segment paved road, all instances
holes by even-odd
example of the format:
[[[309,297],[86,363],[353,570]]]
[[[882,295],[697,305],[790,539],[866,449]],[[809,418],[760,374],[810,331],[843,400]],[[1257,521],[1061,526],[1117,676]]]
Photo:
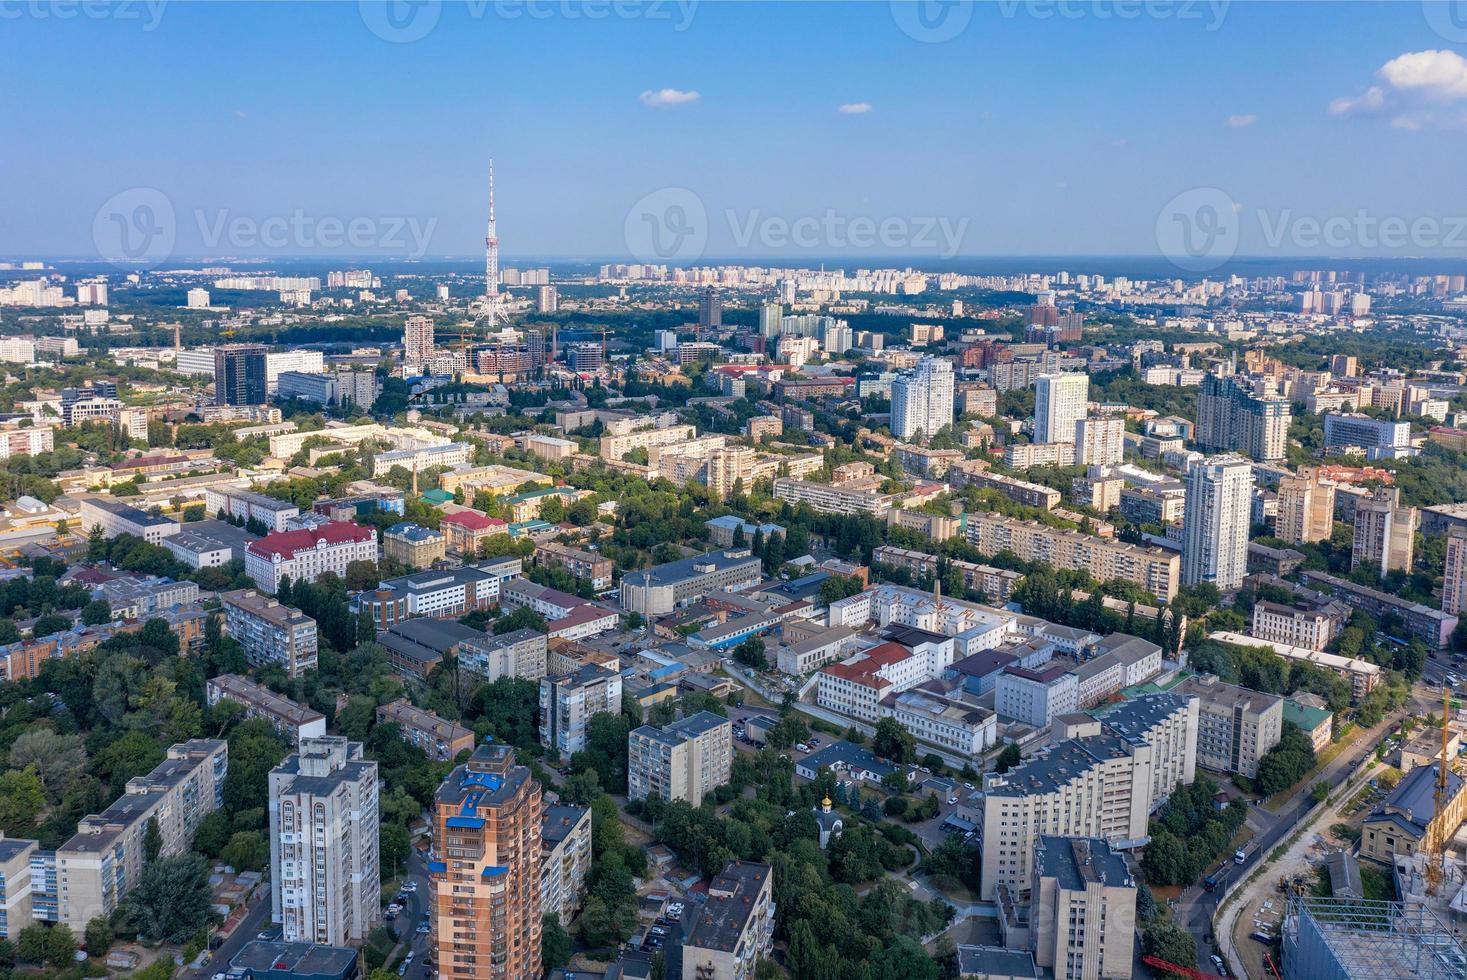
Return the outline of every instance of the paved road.
[[[1176,917],[1194,936],[1199,963],[1205,964],[1217,948],[1205,939],[1211,932],[1217,908],[1227,884],[1250,875],[1293,830],[1315,804],[1307,795],[1314,784],[1322,781],[1331,786],[1342,783],[1373,755],[1377,745],[1386,732],[1393,730],[1408,713],[1403,710],[1386,718],[1379,726],[1364,733],[1353,750],[1341,753],[1322,770],[1302,782],[1286,807],[1280,811],[1271,827],[1249,842],[1247,858],[1241,866],[1228,864],[1229,875],[1212,891],[1205,891],[1198,885],[1184,890]],[[1265,813],[1259,807],[1254,813]]]
[[[186,971],[182,974],[183,980],[206,980],[216,973],[226,972],[230,962],[240,951],[245,944],[256,939],[257,934],[271,927],[270,918],[271,904],[268,894],[263,897],[254,899],[250,904],[245,918],[230,937],[225,940],[213,954],[211,961],[202,969],[195,971]]]
[[[404,975],[404,980],[426,980],[430,977],[427,956],[430,946],[430,937],[416,932],[428,910],[430,900],[424,855],[416,848],[412,848],[407,863],[407,880],[417,883],[417,891],[407,894],[402,913],[390,925],[394,926],[400,941],[407,942],[413,954],[413,961]]]

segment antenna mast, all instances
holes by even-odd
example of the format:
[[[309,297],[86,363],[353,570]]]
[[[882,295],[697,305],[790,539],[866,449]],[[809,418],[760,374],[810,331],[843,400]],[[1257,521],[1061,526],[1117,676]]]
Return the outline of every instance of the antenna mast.
[[[489,162],[488,175],[488,213],[486,235],[486,281],[485,296],[489,325],[491,330],[500,323],[502,315],[500,307],[498,251],[498,242],[495,212],[493,162],[492,157]]]

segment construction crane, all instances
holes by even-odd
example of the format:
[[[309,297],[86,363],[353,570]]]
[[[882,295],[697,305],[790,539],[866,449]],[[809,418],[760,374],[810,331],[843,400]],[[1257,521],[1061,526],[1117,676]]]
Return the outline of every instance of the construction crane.
[[[1157,970],[1164,970],[1191,980],[1223,980],[1219,975],[1205,972],[1179,965],[1155,956],[1147,955],[1142,958],[1143,963]]]
[[[1441,752],[1437,767],[1437,782],[1434,797],[1434,817],[1428,824],[1424,847],[1426,854],[1424,873],[1426,880],[1428,894],[1436,895],[1445,877],[1445,838],[1447,831],[1443,817],[1448,800],[1448,770],[1451,706],[1451,687],[1443,682],[1443,712],[1441,724]]]

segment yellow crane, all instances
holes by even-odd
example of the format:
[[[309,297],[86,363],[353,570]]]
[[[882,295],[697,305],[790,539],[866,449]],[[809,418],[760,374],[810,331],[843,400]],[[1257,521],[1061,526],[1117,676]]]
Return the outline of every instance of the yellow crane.
[[[1423,847],[1426,855],[1424,872],[1429,894],[1435,895],[1445,877],[1445,839],[1447,832],[1444,816],[1449,797],[1448,777],[1449,741],[1449,723],[1451,715],[1451,687],[1443,683],[1443,712],[1441,726],[1441,752],[1438,763],[1437,782],[1434,797],[1434,815],[1428,825]]]

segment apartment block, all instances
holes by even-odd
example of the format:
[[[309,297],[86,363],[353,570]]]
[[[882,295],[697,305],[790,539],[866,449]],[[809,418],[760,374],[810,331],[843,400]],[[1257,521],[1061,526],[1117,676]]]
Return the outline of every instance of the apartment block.
[[[732,755],[732,725],[728,719],[704,710],[661,728],[645,725],[633,730],[628,737],[628,799],[645,799],[656,796],[669,801],[682,799],[697,807],[710,792],[729,781]]]
[[[828,484],[782,477],[774,480],[772,493],[776,499],[788,501],[793,505],[806,504],[819,513],[848,514],[866,513],[882,518],[893,506],[894,495],[881,493],[863,481],[858,485]]]
[[[1133,523],[1163,525],[1180,523],[1184,516],[1186,492],[1184,485],[1177,480],[1151,485],[1138,485],[1124,488],[1119,493],[1118,505],[1122,516]]]
[[[1296,475],[1283,477],[1279,482],[1278,495],[1279,511],[1276,520],[1275,535],[1288,544],[1308,543],[1329,540],[1333,529],[1335,494],[1335,486],[1332,482],[1321,479],[1314,468],[1304,467]]]
[[[1029,917],[1035,964],[1051,971],[1055,980],[1126,980],[1132,976],[1135,923],[1136,885],[1121,854],[1101,838],[1041,836],[1036,854]]]
[[[166,759],[146,775],[128,780],[124,794],[100,814],[83,817],[74,836],[56,850],[57,920],[81,935],[92,918],[112,915],[126,894],[139,883],[145,861],[144,841],[149,822],[156,819],[162,840],[160,855],[168,858],[188,851],[201,820],[221,805],[224,782],[228,767],[228,745],[222,740],[195,739],[169,747]]]
[[[1324,437],[1326,450],[1341,450],[1352,447],[1364,448],[1368,459],[1392,458],[1399,453],[1408,452],[1412,446],[1409,422],[1376,419],[1362,414],[1327,412],[1324,417]]]
[[[378,706],[376,713],[378,724],[398,724],[402,740],[423,750],[431,761],[448,761],[454,759],[460,752],[474,749],[475,737],[471,730],[442,718],[433,712],[415,707],[405,697]]]
[[[316,666],[318,639],[316,621],[295,608],[284,605],[253,590],[238,590],[221,594],[220,598],[225,617],[225,630],[240,643],[248,660],[259,667],[278,663],[292,678]]]
[[[773,870],[770,865],[735,860],[711,881],[707,899],[699,909],[683,943],[682,954],[684,980],[753,980],[759,961],[772,955],[775,905],[772,896]]]
[[[38,842],[34,840],[8,838],[0,831],[0,938],[14,942],[19,932],[32,923],[34,903],[31,864],[38,848]]]
[[[590,580],[593,589],[608,589],[612,583],[614,563],[601,554],[554,543],[537,544],[533,557],[535,563],[543,566],[558,567],[579,578]]]
[[[1198,447],[1207,452],[1236,451],[1258,461],[1282,460],[1285,456],[1290,415],[1290,403],[1284,398],[1256,395],[1245,379],[1235,376],[1225,377],[1209,374],[1203,378],[1198,397],[1198,420],[1195,439]]]
[[[762,561],[745,548],[716,551],[625,574],[622,579],[620,600],[622,608],[650,618],[667,614],[719,590],[734,590],[758,583],[762,578]]]
[[[1062,499],[1062,494],[1054,488],[987,471],[987,462],[978,459],[953,465],[949,481],[955,489],[971,486],[980,489],[995,490],[1012,500],[1023,505],[1051,510],[1058,506]],[[1037,461],[1030,454],[1029,461],[1023,465],[1047,465]],[[1023,461],[1017,457],[1013,468],[1025,468],[1019,465]],[[1056,444],[1064,448],[1070,444]],[[1054,465],[1070,465],[1068,462]]]
[[[430,897],[430,941],[440,980],[482,980],[486,977],[531,978],[541,975],[542,900],[541,895],[543,809],[541,789],[527,767],[516,765],[512,747],[488,742],[478,747],[468,761],[454,768],[435,793],[432,818],[433,851],[428,862]]]
[[[212,707],[225,700],[241,705],[246,719],[263,719],[290,742],[297,745],[305,738],[319,738],[326,735],[325,715],[273,691],[241,675],[225,674],[207,680],[205,690],[207,703]]]
[[[488,634],[466,640],[459,646],[457,654],[459,669],[491,683],[503,677],[535,680],[544,676],[547,670],[548,636],[533,629],[525,628],[502,634]]]
[[[414,569],[424,569],[446,558],[447,537],[441,532],[409,522],[398,522],[383,531],[383,552],[385,558]]]
[[[946,565],[961,574],[965,588],[982,593],[997,602],[1007,602],[1014,588],[1023,577],[1021,573],[951,558]],[[890,569],[905,569],[915,577],[936,577],[939,561],[935,555],[884,544],[873,551],[872,562]]]
[[[634,450],[685,443],[696,437],[696,428],[691,425],[668,425],[658,429],[649,419],[647,428],[616,434],[609,433],[600,437],[599,454],[602,459],[618,461]]]
[[[1309,587],[1327,589],[1336,598],[1348,605],[1376,617],[1389,613],[1400,617],[1407,635],[1420,637],[1432,649],[1445,649],[1458,622],[1457,616],[1374,589],[1320,571],[1302,570],[1301,575],[1302,582]]]
[[[1419,522],[1419,513],[1415,507],[1402,507],[1399,503],[1399,488],[1377,488],[1371,496],[1356,502],[1351,563],[1352,570],[1363,564],[1379,566],[1382,577],[1390,570],[1411,571],[1414,552],[1414,538]]]
[[[541,835],[542,846],[540,889],[542,912],[546,915],[555,915],[565,927],[580,909],[586,895],[592,860],[592,813],[589,807],[560,805],[545,807]]]
[[[1282,731],[1283,698],[1223,682],[1211,675],[1189,678],[1172,690],[1176,693],[1196,695],[1200,704],[1197,750],[1198,765],[1219,772],[1236,772],[1251,779],[1256,776],[1259,759],[1279,742]]]
[[[1442,597],[1442,611],[1453,616],[1459,615],[1467,605],[1467,529],[1453,527],[1447,532]]]
[[[1285,659],[1309,663],[1335,674],[1351,684],[1352,698],[1357,702],[1371,692],[1382,679],[1383,671],[1379,665],[1357,658],[1350,658],[1295,645],[1291,645],[1227,631],[1214,631],[1209,638],[1225,643],[1242,646],[1265,647]]]
[[[1009,549],[1026,561],[1045,561],[1060,569],[1086,570],[1099,581],[1116,578],[1135,583],[1166,602],[1174,598],[1180,585],[1181,559],[1177,554],[1158,548],[1144,547],[1003,516],[996,513],[974,513],[968,515],[967,541],[987,556]]]
[[[283,942],[338,946],[363,941],[380,918],[378,763],[363,758],[362,745],[339,736],[307,738],[268,775],[272,920],[280,924]]]
[[[540,720],[539,729],[540,743],[563,762],[586,747],[586,733],[591,717],[600,712],[620,714],[622,701],[622,678],[617,672],[594,664],[588,664],[568,673],[541,677],[539,687]]]
[[[1190,783],[1195,776],[1197,736],[1197,699],[1171,693],[1131,700],[1102,719],[1083,719],[1083,724],[1062,732],[1068,736],[1007,773],[986,773],[984,782],[981,898],[992,901],[1000,888],[1025,898],[1033,886],[1034,859],[1040,836],[1097,837],[1122,848],[1141,841],[1147,834],[1148,816],[1177,782]]]
[[[1254,604],[1251,632],[1253,636],[1273,642],[1319,651],[1325,650],[1341,625],[1338,619],[1322,611],[1289,606],[1269,601],[1259,601]]]
[[[377,454],[373,458],[372,472],[374,477],[384,476],[397,466],[409,472],[421,471],[436,467],[449,467],[471,462],[474,457],[474,446],[469,442],[452,442],[446,444],[398,449]]]

